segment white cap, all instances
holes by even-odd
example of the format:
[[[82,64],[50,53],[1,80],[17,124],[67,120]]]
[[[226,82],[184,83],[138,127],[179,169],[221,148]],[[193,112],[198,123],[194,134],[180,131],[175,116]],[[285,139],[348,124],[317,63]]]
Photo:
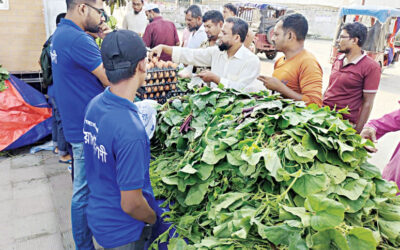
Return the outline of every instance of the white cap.
[[[147,4],[145,4],[144,7],[145,11],[149,11],[154,9],[159,8],[157,4],[151,3]]]

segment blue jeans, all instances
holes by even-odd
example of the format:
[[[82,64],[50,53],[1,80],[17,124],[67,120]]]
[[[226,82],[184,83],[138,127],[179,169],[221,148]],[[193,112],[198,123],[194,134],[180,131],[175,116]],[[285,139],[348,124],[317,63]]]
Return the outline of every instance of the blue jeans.
[[[73,236],[77,250],[94,250],[95,248],[93,244],[92,237],[92,233],[88,226],[88,223],[86,215],[86,208],[88,204],[89,190],[87,185],[86,172],[84,158],[83,146],[83,142],[81,143],[71,143],[73,152],[74,170],[73,193],[71,205],[71,212],[72,230]]]
[[[53,97],[49,97],[52,107],[53,122],[52,127],[52,141],[56,143],[53,145],[58,147],[59,156],[64,156],[68,154],[67,149],[67,143],[64,136],[63,129],[61,122],[61,117],[54,98]]]

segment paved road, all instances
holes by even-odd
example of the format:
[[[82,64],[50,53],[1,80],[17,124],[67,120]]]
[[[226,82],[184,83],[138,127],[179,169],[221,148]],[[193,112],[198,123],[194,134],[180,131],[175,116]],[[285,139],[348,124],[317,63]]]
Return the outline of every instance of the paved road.
[[[375,119],[380,117],[399,108],[400,106],[398,102],[400,99],[400,61],[398,63],[389,67],[384,70],[381,78],[380,87],[376,97],[373,109],[371,114],[370,119]],[[324,73],[323,80],[323,91],[327,88],[329,81],[329,77],[331,69],[331,64],[329,63],[331,44],[332,46],[332,41],[320,40],[306,40],[305,46],[308,51],[312,52],[320,63]],[[377,144],[378,152],[372,156],[372,157],[369,161],[377,166],[382,170],[389,160],[398,142],[400,142],[400,131],[383,137]],[[271,75],[273,71],[273,65],[276,60],[284,54],[278,53],[277,57],[273,60],[268,60],[263,54],[259,54],[261,61],[261,74]]]
[[[72,240],[70,219],[71,180],[65,164],[59,164],[56,156],[50,152],[40,152],[34,155],[27,154],[26,149],[13,158],[0,158],[0,249],[5,250],[19,249],[24,250],[51,250],[74,249],[74,245]],[[397,102],[400,98],[400,64],[383,71],[380,90],[377,95],[371,118],[377,118],[384,114],[400,107]],[[327,41],[309,40],[306,44],[307,48],[315,54],[324,69],[324,87],[327,88],[330,66],[328,62],[331,43]],[[382,138],[378,145],[379,152],[372,157],[371,162],[382,168],[388,161],[396,144],[400,139],[400,134],[396,133]],[[273,70],[273,62],[260,55],[262,62],[262,74],[271,74]]]

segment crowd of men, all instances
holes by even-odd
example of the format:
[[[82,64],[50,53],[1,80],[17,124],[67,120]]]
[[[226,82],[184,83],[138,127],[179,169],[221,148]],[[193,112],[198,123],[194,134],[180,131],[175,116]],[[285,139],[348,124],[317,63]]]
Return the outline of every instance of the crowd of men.
[[[339,50],[342,54],[334,61],[327,91],[322,93],[322,68],[311,52],[303,49],[308,30],[307,18],[300,14],[291,14],[283,17],[277,21],[272,39],[276,49],[285,55],[275,62],[273,76],[260,76],[260,60],[251,50],[246,40],[252,41],[254,35],[245,21],[237,17],[237,8],[231,4],[224,5],[223,13],[213,9],[202,14],[200,6],[192,5],[184,12],[188,33],[183,38],[181,43],[174,24],[163,18],[158,6],[154,4],[144,5],[143,0],[132,0],[132,12],[127,14],[123,22],[123,30],[112,31],[105,23],[106,17],[102,0],[66,0],[67,12],[52,37],[51,48],[54,99],[59,113],[66,141],[72,146],[73,168],[73,193],[71,209],[72,231],[77,249],[94,249],[92,236],[106,249],[145,249],[157,233],[161,224],[160,211],[154,197],[149,174],[150,152],[150,140],[140,119],[137,107],[134,103],[137,90],[145,80],[147,57],[157,57],[186,65],[181,77],[197,77],[212,87],[221,84],[225,87],[250,92],[268,89],[280,93],[283,97],[311,104],[339,109],[349,107],[351,112],[343,117],[349,120],[359,134],[368,120],[380,79],[380,66],[362,51],[367,31],[366,27],[359,23],[349,23],[344,26],[340,35]],[[367,138],[375,139],[375,133],[380,126],[378,121],[366,127],[362,134]],[[88,32],[103,39],[101,51]],[[152,50],[148,55],[146,46]]]

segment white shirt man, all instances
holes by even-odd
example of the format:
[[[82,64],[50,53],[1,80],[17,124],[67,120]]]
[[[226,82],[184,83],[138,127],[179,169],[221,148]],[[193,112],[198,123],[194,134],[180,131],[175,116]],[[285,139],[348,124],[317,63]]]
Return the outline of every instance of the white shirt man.
[[[260,62],[258,57],[242,45],[249,29],[247,23],[239,18],[228,18],[224,24],[220,33],[218,46],[195,49],[160,45],[152,49],[151,55],[159,57],[162,52],[172,56],[172,61],[179,63],[180,62],[187,64],[203,67],[211,67],[211,71],[205,70],[196,75],[207,83],[221,83],[227,88],[233,88],[240,91],[249,92],[254,92],[266,89],[262,83],[256,79],[260,72]]]
[[[143,8],[143,4],[142,0],[132,0],[132,10],[127,13],[123,20],[122,28],[125,29],[131,30],[137,33],[141,36],[144,34],[148,21],[147,17]]]
[[[222,51],[216,46],[203,49],[191,49],[179,47],[173,47],[172,52],[172,61],[177,62],[181,62],[185,64],[189,64],[198,66],[211,67],[211,72],[219,76],[220,78],[220,82],[227,88],[233,88],[240,91],[249,92],[258,91],[264,89],[262,83],[256,79],[260,71],[260,61],[256,55],[242,45],[232,58],[228,58],[227,51]]]
[[[208,39],[207,34],[206,35],[204,24],[202,24],[199,28],[199,29],[194,32],[191,33],[189,37],[188,44],[187,48],[200,48],[200,45]]]

